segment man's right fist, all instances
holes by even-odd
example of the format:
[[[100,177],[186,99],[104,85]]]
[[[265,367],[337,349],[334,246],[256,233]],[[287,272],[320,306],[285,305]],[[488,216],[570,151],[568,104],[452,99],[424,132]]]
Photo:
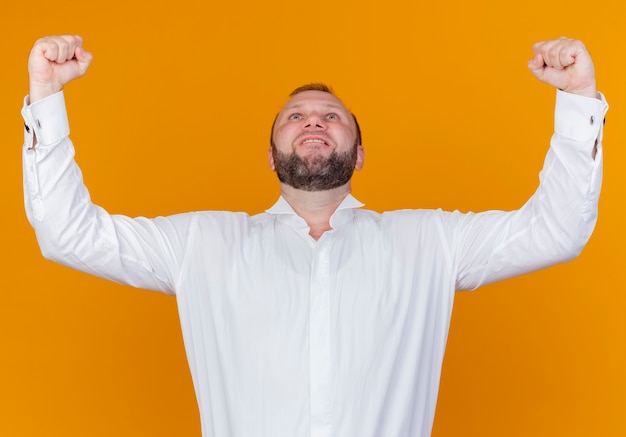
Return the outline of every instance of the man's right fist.
[[[34,45],[30,53],[28,64],[30,92],[30,104],[62,90],[67,83],[85,74],[92,60],[92,54],[82,49],[82,38],[78,36],[63,35],[40,38]]]

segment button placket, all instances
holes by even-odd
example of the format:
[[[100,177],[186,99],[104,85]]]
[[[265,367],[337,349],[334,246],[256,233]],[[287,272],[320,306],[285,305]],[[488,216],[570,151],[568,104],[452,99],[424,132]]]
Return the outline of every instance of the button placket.
[[[330,247],[323,237],[317,243],[313,256],[313,262],[311,270],[310,295],[310,384],[311,396],[311,437],[329,437],[331,433],[330,392],[331,359],[330,346]]]

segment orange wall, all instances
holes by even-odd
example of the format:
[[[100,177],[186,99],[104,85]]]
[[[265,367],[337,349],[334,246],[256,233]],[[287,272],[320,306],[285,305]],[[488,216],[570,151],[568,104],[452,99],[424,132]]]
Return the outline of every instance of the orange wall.
[[[606,125],[604,190],[598,227],[583,255],[570,263],[457,296],[433,436],[626,436],[626,306],[624,275],[626,238],[623,224],[626,156],[623,115],[626,32],[624,3],[618,0],[553,2],[530,0],[516,4],[492,0],[295,2],[277,0],[214,2],[194,0],[139,2],[115,0],[91,3],[73,0],[54,3],[32,0],[25,6],[4,6],[0,16],[2,101],[0,119],[5,144],[0,148],[1,260],[4,296],[0,301],[0,436],[199,436],[199,421],[179,330],[174,298],[108,283],[42,260],[23,212],[20,169],[21,121],[19,111],[27,86],[26,59],[34,39],[47,34],[80,33],[95,57],[91,72],[66,90],[73,137],[93,199],[112,212],[148,216],[201,209],[261,211],[275,201],[277,184],[265,161],[270,123],[290,90],[303,82],[327,81],[361,120],[367,154],[365,169],[355,177],[355,195],[374,210],[428,206],[467,210],[518,208],[534,190],[552,126],[553,90],[535,80],[525,69],[533,41],[566,35],[584,39],[596,62],[598,83],[612,106]]]

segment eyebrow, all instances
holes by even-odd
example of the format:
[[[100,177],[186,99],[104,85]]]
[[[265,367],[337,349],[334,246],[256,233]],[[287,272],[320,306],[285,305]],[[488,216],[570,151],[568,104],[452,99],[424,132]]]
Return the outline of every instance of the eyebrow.
[[[328,108],[340,109],[341,110],[348,112],[346,108],[341,105],[340,105],[333,103],[326,103],[322,105]],[[288,105],[283,108],[283,110],[296,109],[297,109],[303,106],[303,104],[299,103],[297,103],[292,105]]]

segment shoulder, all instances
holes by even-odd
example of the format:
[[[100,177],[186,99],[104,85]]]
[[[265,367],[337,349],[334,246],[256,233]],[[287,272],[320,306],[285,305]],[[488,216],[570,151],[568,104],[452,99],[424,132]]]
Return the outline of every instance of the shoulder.
[[[404,209],[381,212],[377,212],[369,210],[360,209],[354,211],[355,221],[361,225],[368,223],[377,227],[382,231],[386,233],[400,233],[413,232],[418,230],[425,231],[431,230],[447,221],[451,214],[440,209]]]

